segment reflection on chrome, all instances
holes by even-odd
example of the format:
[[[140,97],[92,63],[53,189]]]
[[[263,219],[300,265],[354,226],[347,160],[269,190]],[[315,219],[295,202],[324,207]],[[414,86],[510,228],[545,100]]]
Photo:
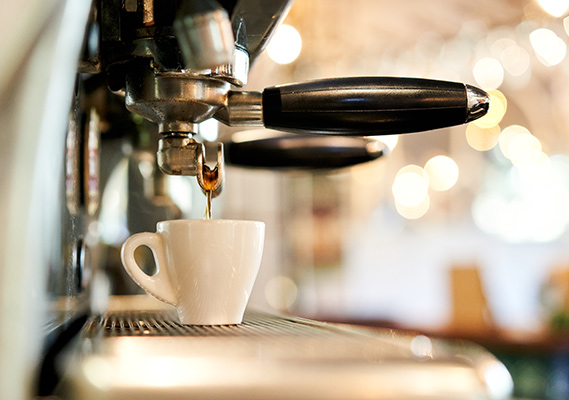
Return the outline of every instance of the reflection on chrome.
[[[466,120],[468,122],[477,119],[482,115],[486,114],[489,109],[490,105],[490,99],[487,93],[482,90],[477,88],[470,85],[465,85],[467,91],[468,107],[469,111]]]
[[[433,345],[430,338],[426,336],[422,335],[418,335],[412,339],[411,344],[411,350],[414,355],[419,358],[433,358]]]

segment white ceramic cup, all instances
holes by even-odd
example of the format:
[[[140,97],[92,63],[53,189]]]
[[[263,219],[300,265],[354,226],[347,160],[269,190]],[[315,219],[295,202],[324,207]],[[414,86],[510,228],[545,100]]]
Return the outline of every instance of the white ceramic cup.
[[[124,268],[135,282],[149,294],[176,307],[182,324],[201,325],[225,325],[241,323],[246,306],[260,266],[263,248],[265,226],[263,222],[235,220],[171,220],[158,222],[156,233],[139,233],[128,238],[122,246],[121,257]],[[152,251],[156,265],[156,273],[150,276],[143,272],[134,257],[135,250],[141,246],[147,246]]]

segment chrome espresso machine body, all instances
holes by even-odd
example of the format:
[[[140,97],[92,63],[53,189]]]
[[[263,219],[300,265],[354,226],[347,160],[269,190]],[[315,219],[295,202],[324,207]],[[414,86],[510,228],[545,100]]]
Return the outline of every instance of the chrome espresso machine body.
[[[17,400],[54,395],[64,399],[191,398],[506,398],[512,385],[507,371],[493,356],[476,347],[441,342],[409,333],[338,326],[301,319],[249,312],[242,327],[190,327],[177,324],[170,311],[141,297],[119,296],[109,304],[109,287],[116,284],[104,268],[114,255],[100,246],[96,224],[109,175],[127,148],[142,148],[156,155],[153,194],[166,218],[180,214],[162,193],[160,183],[166,175],[193,175],[202,189],[214,197],[222,192],[225,164],[265,168],[335,168],[375,159],[384,154],[384,148],[366,136],[421,131],[464,123],[486,114],[489,99],[483,91],[464,84],[406,78],[337,78],[268,88],[261,92],[242,91],[250,69],[290,7],[290,1],[130,0],[28,0],[19,5],[0,5],[4,26],[11,33],[0,40],[6,61],[0,69],[0,148],[2,196],[0,238],[0,398]],[[213,117],[227,126],[261,126],[288,133],[239,143],[225,142],[206,147],[196,134],[198,124]],[[143,218],[135,218],[128,230],[153,229],[155,214],[145,222]],[[142,189],[129,185],[129,193]]]

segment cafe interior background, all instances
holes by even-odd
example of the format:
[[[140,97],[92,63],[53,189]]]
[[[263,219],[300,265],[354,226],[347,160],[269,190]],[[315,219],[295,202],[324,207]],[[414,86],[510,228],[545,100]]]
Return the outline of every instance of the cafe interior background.
[[[266,53],[254,65],[246,90],[261,90],[265,87],[320,78],[347,76],[410,76],[464,82],[486,89],[492,100],[489,114],[472,124],[422,133],[377,137],[389,150],[381,159],[349,168],[327,171],[259,170],[228,167],[224,193],[213,201],[213,218],[252,219],[266,221],[267,235],[262,267],[249,305],[253,307],[325,320],[401,328],[453,338],[465,338],[485,345],[503,360],[514,377],[517,395],[556,398],[569,394],[569,363],[563,338],[569,326],[569,60],[566,53],[569,42],[569,0],[480,0],[473,2],[454,0],[296,0]],[[116,222],[123,220],[120,181],[111,177],[104,198],[98,230],[104,243],[120,245],[128,235]],[[205,199],[192,180],[171,176],[170,192],[186,218],[202,218]],[[214,122],[200,125],[200,132],[205,138],[242,140],[259,133],[221,126]],[[140,163],[140,174],[144,176],[144,163]]]

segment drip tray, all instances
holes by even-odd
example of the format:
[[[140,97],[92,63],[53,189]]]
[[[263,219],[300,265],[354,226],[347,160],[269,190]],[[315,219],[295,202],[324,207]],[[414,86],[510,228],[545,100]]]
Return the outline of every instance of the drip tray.
[[[180,324],[173,310],[113,311],[87,322],[81,337],[65,363],[64,377],[58,394],[64,399],[108,400],[143,399],[177,400],[182,399],[421,399],[462,399],[507,398],[511,389],[511,380],[507,371],[492,355],[475,345],[434,340],[420,335],[390,330],[360,328],[250,311],[246,313],[243,324],[226,326],[188,326]]]
[[[160,311],[137,311],[115,312],[104,317],[91,320],[84,329],[84,335],[94,337],[102,333],[107,337],[152,336],[187,336],[200,337],[205,336],[210,337],[243,336],[270,337],[295,336],[338,336],[339,328],[333,325],[299,318],[282,317],[253,311],[246,311],[242,324],[236,325],[213,326],[207,325],[184,325],[180,323],[175,310],[162,310]]]

